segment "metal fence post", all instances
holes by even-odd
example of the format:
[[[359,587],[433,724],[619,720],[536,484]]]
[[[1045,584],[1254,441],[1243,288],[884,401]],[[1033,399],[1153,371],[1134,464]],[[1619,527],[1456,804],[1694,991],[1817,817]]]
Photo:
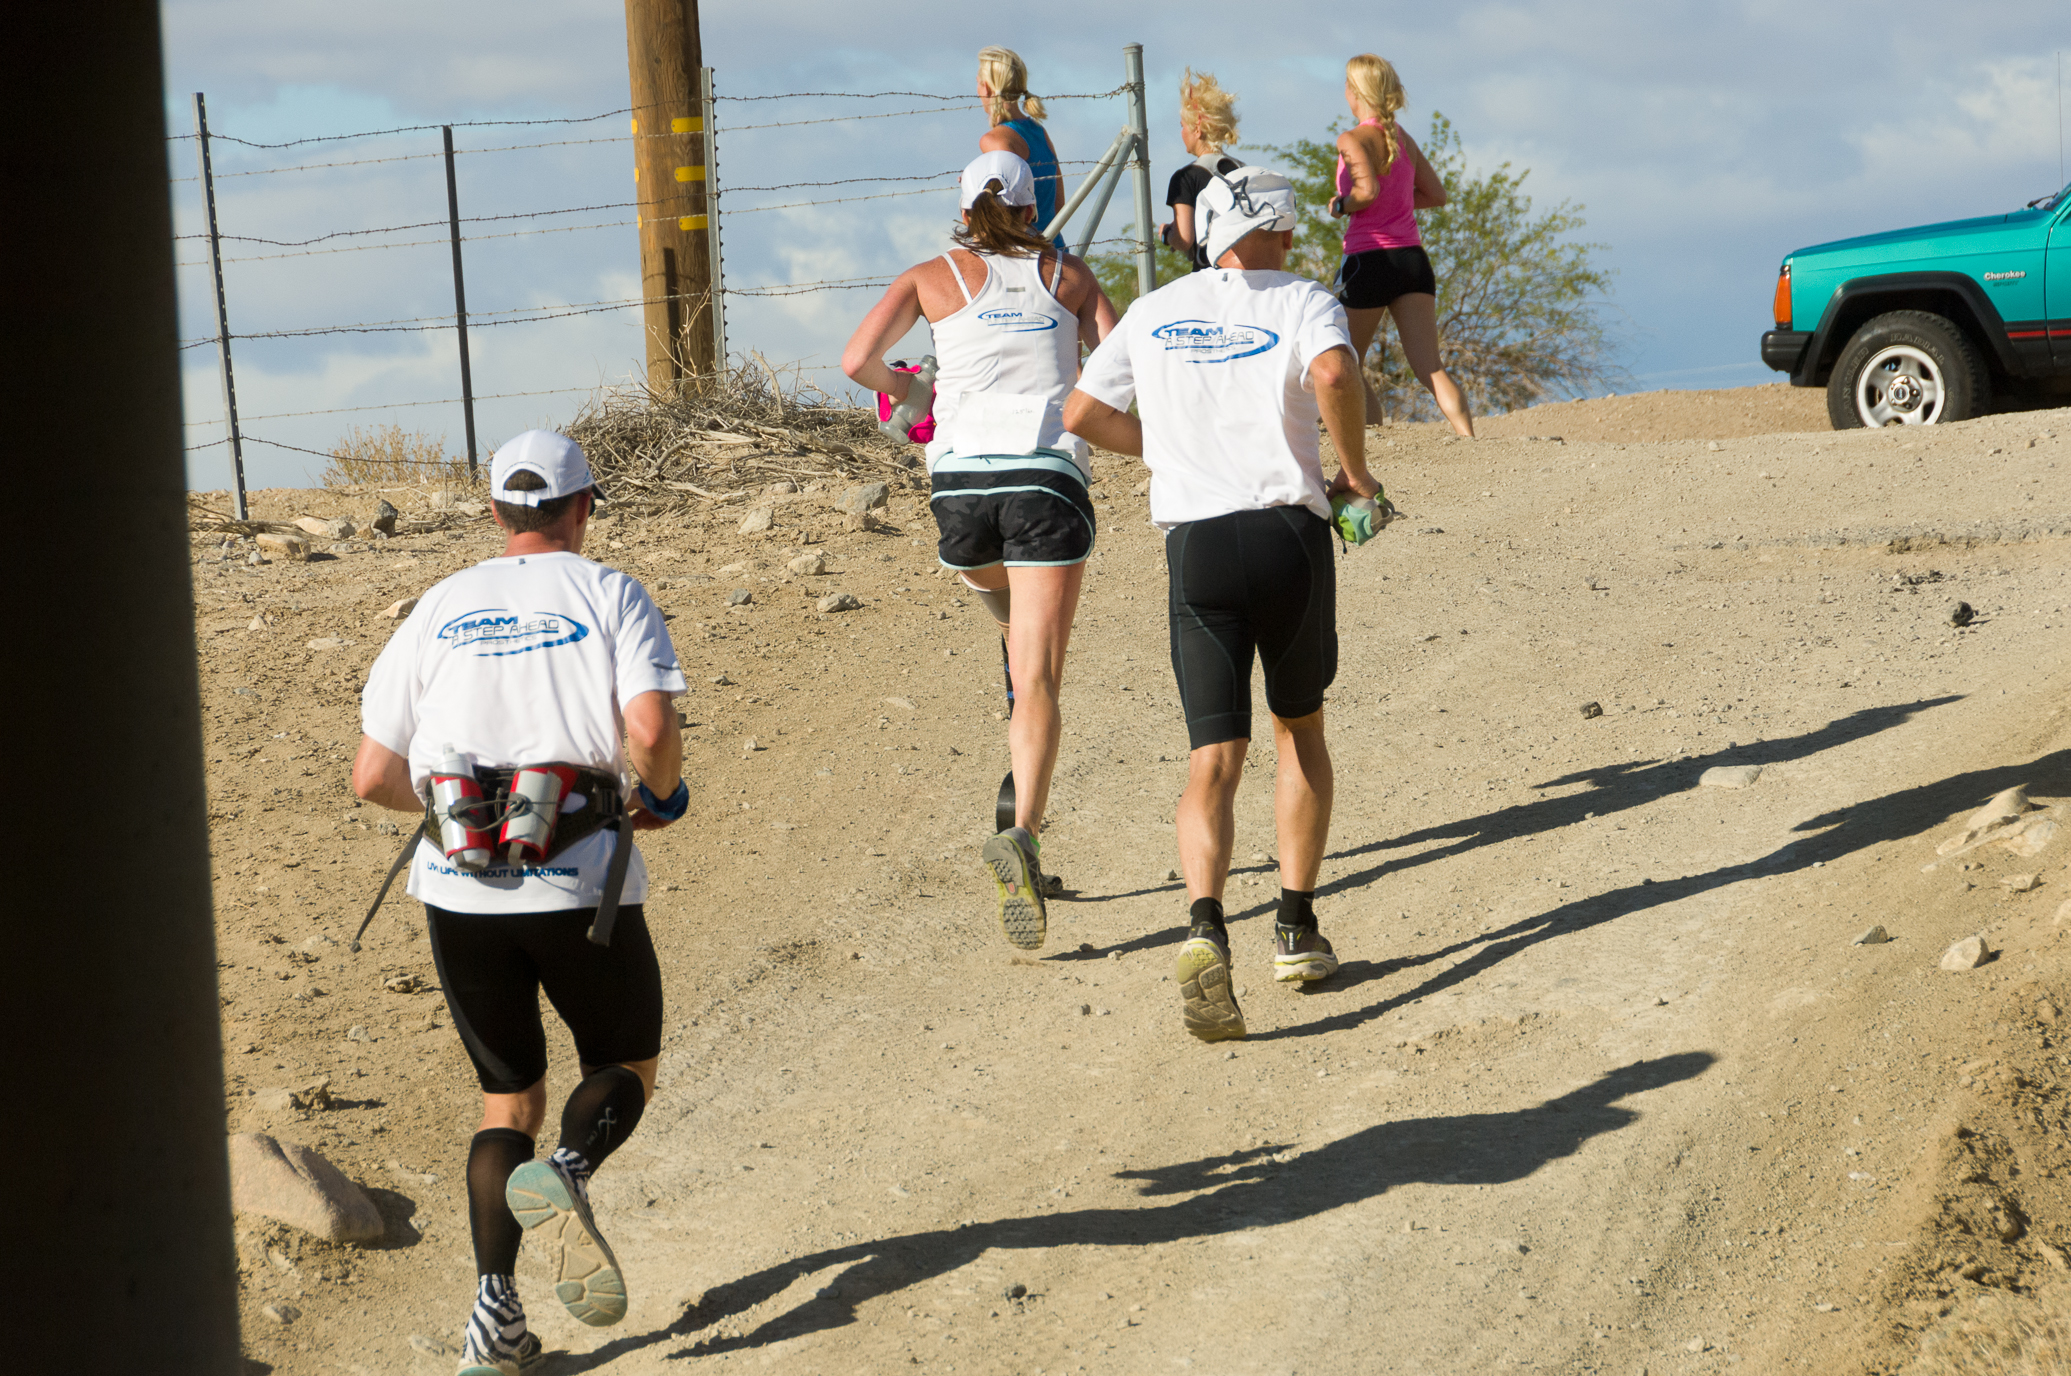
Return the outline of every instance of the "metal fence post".
[[[700,99],[705,123],[706,177],[704,192],[707,220],[706,229],[709,257],[710,320],[713,338],[713,356],[715,371],[725,374],[727,357],[723,297],[719,170],[717,152],[717,131],[713,68],[703,66],[700,70]]]
[[[449,206],[449,217],[458,346],[468,470],[471,482],[478,476],[477,445],[464,289],[463,265],[452,130],[451,126],[442,126],[446,184]]]
[[[249,520],[240,432],[238,424],[219,235],[203,92],[193,96],[197,136],[200,179],[204,198],[209,256],[217,324],[217,340],[229,444],[234,473],[234,517],[241,522]]]
[[[1157,288],[1156,265],[1152,222],[1152,193],[1149,165],[1149,138],[1141,43],[1125,46],[1125,78],[1128,85],[1129,122],[1136,135],[1135,157],[1127,166],[1133,174],[1137,242],[1138,296],[1144,296]]]

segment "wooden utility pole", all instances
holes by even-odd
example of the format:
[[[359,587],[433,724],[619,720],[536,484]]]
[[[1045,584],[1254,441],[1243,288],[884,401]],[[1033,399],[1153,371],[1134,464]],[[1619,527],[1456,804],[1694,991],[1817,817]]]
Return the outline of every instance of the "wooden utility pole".
[[[658,390],[670,390],[686,377],[709,377],[716,372],[709,316],[712,294],[707,119],[698,78],[702,63],[697,0],[625,0],[634,141],[648,385]]]

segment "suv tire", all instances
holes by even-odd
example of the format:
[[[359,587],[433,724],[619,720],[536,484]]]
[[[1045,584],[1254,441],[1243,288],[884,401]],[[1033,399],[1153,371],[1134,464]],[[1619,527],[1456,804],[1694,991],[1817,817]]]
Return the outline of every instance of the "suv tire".
[[[1946,317],[1925,311],[1901,310],[1878,315],[1862,325],[1844,348],[1827,386],[1829,420],[1835,430],[1899,424],[1936,424],[1965,420],[1983,412],[1989,399],[1990,379],[1981,355],[1960,327]]]

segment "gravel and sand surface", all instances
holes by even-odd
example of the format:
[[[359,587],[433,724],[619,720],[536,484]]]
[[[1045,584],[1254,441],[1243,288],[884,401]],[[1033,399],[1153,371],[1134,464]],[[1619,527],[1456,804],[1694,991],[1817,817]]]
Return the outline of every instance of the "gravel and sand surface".
[[[1045,859],[1068,888],[1034,957],[1005,945],[977,857],[1005,760],[997,640],[979,607],[936,567],[924,493],[895,485],[884,530],[844,532],[831,490],[776,496],[768,534],[736,534],[747,503],[596,524],[587,553],[640,575],[668,614],[687,675],[689,818],[643,840],[670,1008],[658,1097],[593,1191],[634,1296],[622,1326],[592,1331],[563,1315],[529,1256],[519,1272],[551,1376],[585,1371],[1382,1373],[1903,1371],[1936,1327],[1978,1322],[1979,1304],[2064,1305],[2071,1232],[2071,1062],[2065,1043],[2071,842],[1937,854],[1987,798],[2023,784],[2038,815],[2071,793],[2071,411],[2025,412],[1928,430],[1827,433],[1813,392],[1758,388],[1549,406],[1488,422],[1471,445],[1414,425],[1370,431],[1372,462],[1406,517],[1339,563],[1341,671],[1328,705],[1338,804],[1317,909],[1345,964],[1335,979],[1298,991],[1271,981],[1271,739],[1254,742],[1228,904],[1249,1040],[1207,1047],[1182,1035],[1170,966],[1186,915],[1171,826],[1187,753],[1165,649],[1162,553],[1133,460],[1095,456],[1101,532],[1073,642]],[[449,1372],[473,1286],[462,1165],[480,1101],[443,1007],[416,906],[392,900],[355,956],[345,946],[410,820],[355,803],[347,783],[364,672],[393,626],[382,609],[500,547],[485,520],[253,569],[196,533],[196,626],[206,710],[229,1129],[310,1144],[371,1192],[389,1227],[373,1247],[328,1246],[257,1216],[238,1220],[247,1354],[256,1373]],[[364,517],[376,494],[267,491],[256,514]],[[1943,950],[1976,934],[1995,955],[1975,970],[1941,970]],[[574,1082],[572,1048],[554,1028],[553,1102]],[[1699,784],[1717,766],[1759,766],[1747,787]],[[804,550],[828,554],[824,575],[786,571]],[[815,600],[840,591],[862,607],[823,615]]]

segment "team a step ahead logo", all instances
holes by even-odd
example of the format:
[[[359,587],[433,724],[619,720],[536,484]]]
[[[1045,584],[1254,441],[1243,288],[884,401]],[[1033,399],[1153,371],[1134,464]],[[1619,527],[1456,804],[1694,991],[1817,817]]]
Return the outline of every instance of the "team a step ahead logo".
[[[590,629],[573,618],[550,612],[516,612],[503,609],[485,609],[467,612],[440,627],[436,635],[456,650],[464,649],[477,657],[504,656],[574,644],[588,636]]]
[[[1279,342],[1278,334],[1262,327],[1200,320],[1182,320],[1169,323],[1152,331],[1153,337],[1161,341],[1166,351],[1182,353],[1189,363],[1224,363],[1252,356],[1270,350]]]
[[[998,308],[981,313],[977,318],[984,326],[1012,333],[1049,331],[1058,328],[1059,321],[1052,316],[1016,308]]]

